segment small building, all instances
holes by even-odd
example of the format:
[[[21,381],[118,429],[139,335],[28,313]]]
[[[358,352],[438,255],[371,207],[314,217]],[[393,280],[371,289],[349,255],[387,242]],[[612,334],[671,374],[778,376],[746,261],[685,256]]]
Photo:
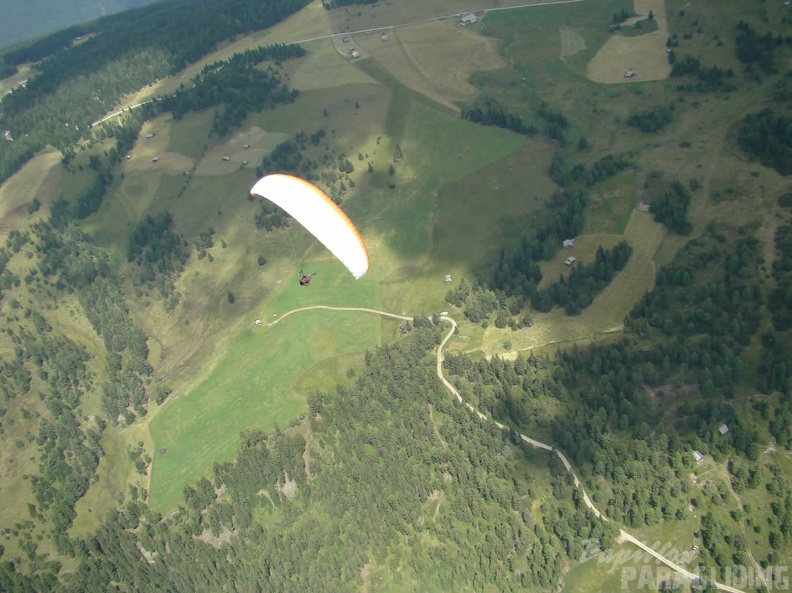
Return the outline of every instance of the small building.
[[[445,277],[445,283],[451,283],[452,281],[452,276],[449,274],[448,273]]]
[[[350,50],[350,54],[353,59],[356,59],[360,57],[360,54],[358,50],[353,48]]]
[[[158,162],[159,158],[158,156],[154,156],[152,159],[152,162]]]
[[[166,448],[160,448],[159,453],[161,455],[165,455],[167,452]]]
[[[459,21],[459,25],[464,26],[475,23],[478,19],[474,13],[465,13],[460,17]]]
[[[566,248],[570,248],[574,247],[574,239],[567,239],[563,241],[563,247]]]
[[[650,205],[647,203],[640,203],[638,206],[638,210],[641,212],[649,212],[650,210]]]
[[[696,450],[693,453],[694,458],[696,462],[696,463],[700,465],[704,461],[705,457],[700,451]]]
[[[565,265],[570,266],[572,266],[575,262],[577,257],[571,256],[564,261]]]
[[[254,323],[255,326],[257,327],[261,325],[263,323],[261,319],[256,319]]]
[[[730,431],[729,427],[728,427],[725,423],[720,425],[719,429],[719,433],[724,436],[728,434]]]
[[[624,75],[625,78],[630,78],[634,76],[635,74],[634,70],[630,68],[630,69],[627,70]]]

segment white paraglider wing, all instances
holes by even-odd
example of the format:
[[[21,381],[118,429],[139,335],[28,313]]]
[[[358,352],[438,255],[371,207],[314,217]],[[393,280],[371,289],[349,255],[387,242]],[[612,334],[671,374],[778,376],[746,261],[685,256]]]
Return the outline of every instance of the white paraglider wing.
[[[262,196],[280,207],[301,224],[342,262],[357,280],[367,273],[369,266],[369,259],[366,247],[358,231],[343,211],[319,189],[306,181],[292,176],[281,174],[271,174],[260,179],[251,190],[251,194]]]

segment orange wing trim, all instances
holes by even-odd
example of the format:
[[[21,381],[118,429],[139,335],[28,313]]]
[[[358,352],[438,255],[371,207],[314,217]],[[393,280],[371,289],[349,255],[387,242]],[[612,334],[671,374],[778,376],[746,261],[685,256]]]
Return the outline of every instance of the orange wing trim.
[[[300,178],[286,174],[279,174],[298,182],[314,191],[318,192],[325,202],[335,210],[354,234],[362,247],[366,257],[367,267],[370,267],[370,261],[367,248],[359,232],[343,210],[334,202],[320,189],[314,185]]]

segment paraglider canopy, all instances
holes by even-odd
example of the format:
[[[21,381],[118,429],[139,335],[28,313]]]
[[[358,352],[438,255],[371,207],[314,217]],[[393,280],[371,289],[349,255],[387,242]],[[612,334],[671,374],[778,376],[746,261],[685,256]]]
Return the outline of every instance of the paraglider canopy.
[[[266,198],[283,209],[303,226],[344,264],[357,280],[365,275],[369,267],[369,259],[367,249],[358,231],[343,211],[326,195],[318,188],[304,180],[286,174],[272,174],[262,178],[251,188],[251,194]]]

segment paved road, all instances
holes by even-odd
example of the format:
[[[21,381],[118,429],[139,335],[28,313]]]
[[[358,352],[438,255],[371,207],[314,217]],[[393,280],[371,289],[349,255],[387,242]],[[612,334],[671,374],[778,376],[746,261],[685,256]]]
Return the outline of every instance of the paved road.
[[[436,374],[445,387],[456,397],[459,402],[483,420],[487,420],[487,416],[477,410],[473,405],[465,401],[454,387],[445,377],[442,370],[443,352],[445,347],[455,332],[457,327],[456,320],[443,314],[440,319],[451,324],[451,329],[442,341],[437,350],[436,363]],[[520,439],[532,446],[546,450],[556,454],[573,477],[576,486],[582,494],[587,508],[593,512],[596,517],[604,521],[610,521],[593,504],[566,457],[554,447],[520,433]],[[619,529],[620,541],[630,542],[673,570],[691,580],[698,579],[699,575],[690,571],[657,552],[624,530]],[[368,308],[344,307],[337,307],[317,305],[299,308],[289,311],[268,325],[273,326],[283,319],[295,313],[303,311],[319,309],[338,311],[355,311],[369,313],[408,321],[412,321],[413,317],[405,316]],[[730,593],[746,593],[742,590],[717,582],[712,582],[711,585],[720,590]],[[505,425],[493,420],[491,421],[501,429],[508,429]]]
[[[92,123],[90,127],[94,127],[125,112],[156,101],[161,101],[163,97],[158,97],[156,98],[141,102],[127,107],[106,116]]]
[[[339,36],[348,36],[358,34],[385,31],[396,28],[400,28],[452,18],[460,18],[463,14],[476,13],[478,14],[490,12],[559,4],[582,2],[587,0],[557,0],[553,1],[529,3],[512,6],[489,8],[475,9],[467,11],[415,20],[411,21],[370,28],[328,34],[310,38],[288,42],[285,44],[298,44],[327,39]]]

